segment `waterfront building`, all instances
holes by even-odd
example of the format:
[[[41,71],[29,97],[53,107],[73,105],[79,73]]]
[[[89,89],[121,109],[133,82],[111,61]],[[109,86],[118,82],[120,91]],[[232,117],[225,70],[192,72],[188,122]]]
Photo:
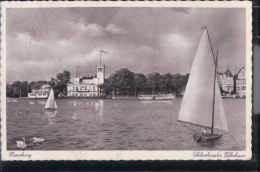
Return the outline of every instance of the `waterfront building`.
[[[51,86],[47,84],[42,85],[39,89],[32,89],[32,92],[30,93],[28,93],[28,98],[33,98],[31,99],[40,98],[48,98],[51,88]]]
[[[221,94],[223,95],[228,94],[232,94],[232,93],[234,89],[234,80],[233,75],[229,68],[230,67],[228,67],[225,72],[221,73],[218,73],[218,77],[219,85],[221,90]]]
[[[234,79],[234,84],[235,92],[238,97],[246,97],[246,71],[245,67],[243,67],[235,74]]]
[[[97,73],[95,77],[91,77],[86,79],[75,78],[68,84],[67,85],[67,96],[70,97],[97,97],[104,96],[104,93],[101,87],[100,87],[103,83],[104,85],[105,77],[105,65],[100,65],[96,67],[97,72],[96,70]]]

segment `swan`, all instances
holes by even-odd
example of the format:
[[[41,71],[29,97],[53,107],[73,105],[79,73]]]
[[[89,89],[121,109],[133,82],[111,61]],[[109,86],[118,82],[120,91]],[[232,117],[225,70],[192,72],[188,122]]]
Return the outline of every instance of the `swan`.
[[[23,141],[16,141],[17,147],[17,148],[22,149],[26,149],[25,137],[24,139],[23,137]]]
[[[33,137],[31,140],[33,144],[34,142],[35,144],[40,143],[44,141],[44,139],[42,138]]]

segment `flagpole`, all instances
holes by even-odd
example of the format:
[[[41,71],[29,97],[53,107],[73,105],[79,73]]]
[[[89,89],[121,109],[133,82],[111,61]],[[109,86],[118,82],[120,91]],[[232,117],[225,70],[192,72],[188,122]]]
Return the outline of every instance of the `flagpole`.
[[[100,50],[100,66],[101,64],[101,48]]]

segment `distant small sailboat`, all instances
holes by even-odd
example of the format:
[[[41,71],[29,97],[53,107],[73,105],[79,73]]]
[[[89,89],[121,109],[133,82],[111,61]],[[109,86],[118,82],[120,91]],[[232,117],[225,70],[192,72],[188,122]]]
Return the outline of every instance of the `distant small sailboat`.
[[[178,118],[178,121],[197,126],[207,128],[199,132],[195,132],[193,136],[197,142],[204,141],[213,141],[219,139],[226,132],[228,132],[228,127],[227,120],[225,114],[221,96],[219,87],[217,81],[216,75],[217,71],[217,53],[215,58],[215,56],[212,49],[209,34],[206,26],[200,41],[192,66],[190,74],[184,95],[181,107]],[[214,129],[220,129],[219,133],[214,133]]]
[[[24,137],[22,141],[16,141],[17,147],[17,148],[22,149],[26,149],[27,145],[26,144],[25,139]]]
[[[115,90],[113,90],[112,93],[112,99],[116,99]]]
[[[52,88],[51,89],[51,90],[48,98],[45,104],[45,109],[48,110],[56,110],[57,109],[57,105],[55,101],[54,92]]]

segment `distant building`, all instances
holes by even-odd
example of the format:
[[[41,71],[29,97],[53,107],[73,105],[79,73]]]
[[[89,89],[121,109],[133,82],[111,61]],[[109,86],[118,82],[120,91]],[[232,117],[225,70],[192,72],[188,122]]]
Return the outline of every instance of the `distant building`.
[[[93,77],[89,79],[86,79],[74,78],[71,83],[67,84],[67,96],[70,97],[96,97],[103,96],[104,94],[103,90],[100,87],[100,85],[104,84],[105,78],[105,65],[100,65],[96,67],[97,73],[96,77]]]
[[[232,94],[234,87],[234,80],[232,72],[230,71],[229,66],[226,71],[222,73],[218,73],[218,77],[219,85],[221,90],[221,94],[223,95],[228,94]]]
[[[235,92],[238,97],[246,97],[246,71],[245,67],[242,67],[237,73],[236,75],[235,73],[234,80],[234,84]]]
[[[51,86],[47,84],[44,85],[39,88],[41,89],[32,89],[32,92],[30,93],[28,93],[28,98],[34,98],[32,99],[37,98],[48,98],[51,88]]]

